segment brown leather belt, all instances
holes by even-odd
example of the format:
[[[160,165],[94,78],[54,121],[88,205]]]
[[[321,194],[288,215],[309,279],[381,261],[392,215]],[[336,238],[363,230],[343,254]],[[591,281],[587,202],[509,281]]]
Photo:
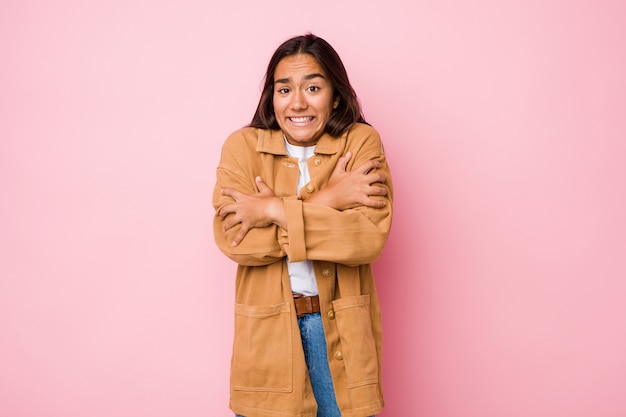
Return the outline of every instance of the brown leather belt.
[[[305,296],[301,294],[293,294],[296,313],[298,318],[300,318],[308,314],[315,313],[319,313],[320,309],[319,296]]]

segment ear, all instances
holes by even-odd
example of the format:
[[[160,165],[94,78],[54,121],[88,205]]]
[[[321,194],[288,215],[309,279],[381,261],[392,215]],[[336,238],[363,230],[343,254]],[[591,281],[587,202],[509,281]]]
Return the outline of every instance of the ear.
[[[334,100],[333,103],[333,109],[336,109],[338,106],[340,101],[340,97],[341,96],[337,95]]]

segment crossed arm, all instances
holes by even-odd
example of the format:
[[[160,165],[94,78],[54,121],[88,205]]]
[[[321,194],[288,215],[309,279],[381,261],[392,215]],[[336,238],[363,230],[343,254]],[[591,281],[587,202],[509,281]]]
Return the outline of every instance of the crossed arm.
[[[378,160],[367,161],[355,170],[346,171],[346,167],[352,156],[350,151],[344,156],[340,158],[326,186],[318,192],[307,199],[304,203],[316,203],[341,211],[361,206],[373,208],[383,208],[386,204],[385,199],[374,199],[373,196],[386,196],[388,192],[387,188],[381,186],[387,179],[382,172],[374,171],[382,166]],[[223,223],[223,233],[238,225],[242,226],[232,242],[232,246],[237,246],[252,228],[262,228],[274,224],[285,230],[289,230],[283,200],[275,195],[261,177],[255,177],[258,193],[247,194],[233,188],[225,188],[221,189],[221,195],[231,197],[235,202],[223,206],[218,213],[218,217]]]

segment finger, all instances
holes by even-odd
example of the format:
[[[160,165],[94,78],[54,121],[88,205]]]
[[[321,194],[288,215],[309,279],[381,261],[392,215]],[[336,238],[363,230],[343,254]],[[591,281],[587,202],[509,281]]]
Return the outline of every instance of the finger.
[[[238,201],[239,197],[241,194],[240,192],[234,189],[229,188],[225,188],[221,190],[221,194],[224,196],[230,197],[234,199],[236,201]]]
[[[371,186],[370,189],[367,194],[370,196],[385,196],[389,193],[388,192],[387,188],[379,186]]]
[[[242,224],[242,226],[240,230],[237,234],[233,241],[233,246],[236,246],[243,240],[247,233],[249,229],[247,227]]]
[[[258,190],[260,194],[265,194],[269,193],[273,194],[272,190],[270,188],[259,175],[255,179],[255,180],[257,187]]]
[[[378,199],[368,198],[364,201],[363,205],[372,208],[384,208],[386,205],[386,200],[382,199]]]
[[[223,232],[225,233],[232,228],[238,224],[242,221],[235,216],[232,216],[232,217],[226,220],[223,224]]]
[[[368,178],[367,178],[370,184],[377,183],[385,183],[386,179],[385,173],[377,172],[375,173],[371,173],[367,174]]]
[[[364,163],[360,166],[358,167],[356,171],[364,174],[368,174],[372,169],[376,169],[381,168],[382,165],[381,165],[380,161],[374,160],[369,160]]]
[[[346,170],[347,165],[350,159],[351,159],[352,153],[349,151],[343,156],[339,159],[335,168],[335,171],[341,172],[345,172]]]
[[[218,218],[219,216],[220,220],[224,220],[228,215],[236,212],[236,208],[234,204],[229,204],[224,206],[220,209],[218,213]]]

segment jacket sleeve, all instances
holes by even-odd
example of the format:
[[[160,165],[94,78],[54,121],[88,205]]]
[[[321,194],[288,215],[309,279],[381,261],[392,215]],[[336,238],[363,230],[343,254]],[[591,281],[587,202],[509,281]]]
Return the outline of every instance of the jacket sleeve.
[[[386,182],[381,185],[387,188],[388,194],[384,197],[372,197],[386,199],[386,206],[380,209],[363,207],[340,211],[325,206],[296,199],[284,199],[288,230],[279,230],[279,242],[291,261],[320,260],[340,263],[353,266],[371,263],[381,255],[391,227],[393,190],[390,171],[384,154],[380,137],[374,129],[368,127],[359,133],[367,136],[356,141],[349,141],[348,150],[354,152],[349,169],[357,168],[369,160],[376,159],[382,163],[380,170],[386,175]]]
[[[282,260],[286,255],[278,241],[279,227],[274,225],[262,228],[254,228],[250,229],[244,239],[236,246],[232,245],[234,238],[240,229],[241,225],[237,225],[224,233],[223,228],[224,221],[220,220],[218,216],[219,210],[225,205],[233,202],[232,198],[221,195],[221,189],[226,188],[233,188],[244,193],[254,193],[258,192],[254,181],[255,175],[253,171],[255,165],[252,160],[257,152],[251,144],[246,144],[246,139],[239,131],[232,134],[223,145],[221,158],[216,175],[216,183],[213,193],[213,205],[216,211],[213,220],[214,238],[217,245],[224,254],[240,265],[253,266],[267,265]]]

